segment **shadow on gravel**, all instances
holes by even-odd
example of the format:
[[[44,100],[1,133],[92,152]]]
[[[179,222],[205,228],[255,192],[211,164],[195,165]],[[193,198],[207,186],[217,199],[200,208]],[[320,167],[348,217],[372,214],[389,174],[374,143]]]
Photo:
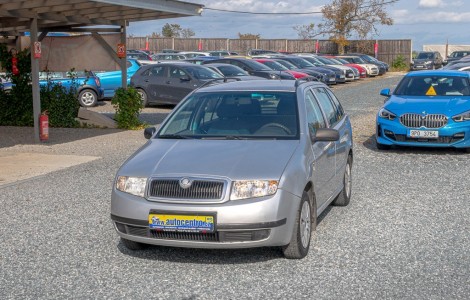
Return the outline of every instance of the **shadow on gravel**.
[[[413,147],[395,146],[388,150],[378,150],[376,146],[375,138],[375,134],[372,134],[367,140],[362,143],[364,147],[372,151],[377,152],[386,153],[391,152],[389,153],[411,154],[434,155],[465,155],[467,154],[464,149],[451,148],[453,147],[445,148],[439,148],[417,147]]]
[[[239,264],[254,263],[282,258],[283,256],[281,249],[273,247],[271,248],[266,247],[262,248],[236,249],[204,249],[151,246],[143,250],[135,251],[129,251],[120,241],[116,248],[122,253],[137,258],[152,260],[183,263],[210,264]]]
[[[49,128],[49,139],[45,142],[41,142],[40,144],[45,146],[50,145],[62,144],[89,138],[111,134],[123,131],[119,129],[108,129],[86,128]],[[34,134],[34,127],[22,127],[0,126],[0,148],[12,147],[16,145],[40,145],[35,143]]]
[[[128,249],[120,242],[117,246],[118,250],[123,254],[142,259],[157,260],[171,262],[206,264],[239,264],[254,263],[279,259],[284,259],[282,252],[281,247],[268,247],[241,249],[208,249],[186,248],[170,247],[149,245],[145,249],[137,251],[132,251]],[[321,223],[331,210],[333,206],[328,206],[317,219],[317,226]],[[314,243],[312,240],[311,248],[313,251]]]

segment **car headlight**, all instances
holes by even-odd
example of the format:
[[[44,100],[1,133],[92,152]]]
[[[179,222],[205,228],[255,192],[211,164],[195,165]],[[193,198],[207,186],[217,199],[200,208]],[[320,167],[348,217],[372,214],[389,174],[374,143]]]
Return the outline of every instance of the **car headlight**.
[[[378,112],[379,117],[390,120],[394,120],[396,117],[397,116],[384,108],[382,108],[381,110],[380,108],[379,114]]]
[[[428,64],[426,65],[431,64],[432,64],[432,61],[426,61],[425,64]]]
[[[120,191],[135,195],[137,196],[144,197],[145,190],[147,182],[147,178],[136,177],[120,176],[119,176],[116,181],[116,189],[120,190]]]
[[[272,195],[276,193],[278,186],[278,181],[274,180],[244,180],[240,181],[234,181],[232,185],[230,200],[238,200],[243,199],[260,197]]]
[[[470,121],[470,111],[469,111],[462,113],[452,117],[452,118],[455,122],[459,122]]]

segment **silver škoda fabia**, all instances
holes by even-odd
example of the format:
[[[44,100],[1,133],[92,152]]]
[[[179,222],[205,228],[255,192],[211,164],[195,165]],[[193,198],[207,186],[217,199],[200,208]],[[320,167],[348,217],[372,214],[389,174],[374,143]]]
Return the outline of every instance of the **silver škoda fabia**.
[[[128,159],[117,172],[112,193],[111,218],[124,246],[132,250],[142,249],[146,244],[180,247],[217,248],[280,247],[287,258],[304,258],[308,252],[312,233],[316,228],[317,217],[330,204],[344,206],[349,203],[351,195],[351,173],[353,158],[351,124],[340,103],[326,85],[313,81],[273,80],[255,80],[212,84],[194,91],[183,100],[165,120],[159,130],[150,127],[144,131],[149,141]]]

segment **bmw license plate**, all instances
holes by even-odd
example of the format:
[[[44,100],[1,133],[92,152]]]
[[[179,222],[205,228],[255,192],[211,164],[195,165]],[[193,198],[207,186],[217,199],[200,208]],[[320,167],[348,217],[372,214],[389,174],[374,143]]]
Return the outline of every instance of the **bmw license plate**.
[[[436,139],[439,137],[439,133],[438,131],[420,130],[410,130],[409,133],[409,137],[414,138],[421,138]]]
[[[157,230],[177,232],[209,233],[214,232],[215,228],[215,217],[208,215],[188,215],[170,214],[166,214],[154,213],[150,212],[148,217],[149,227],[152,230]]]

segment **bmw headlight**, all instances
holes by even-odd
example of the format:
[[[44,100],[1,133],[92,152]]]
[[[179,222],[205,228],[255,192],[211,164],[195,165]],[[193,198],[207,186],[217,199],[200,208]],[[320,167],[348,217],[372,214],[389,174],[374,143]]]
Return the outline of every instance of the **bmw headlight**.
[[[244,180],[240,181],[234,181],[232,185],[231,195],[230,196],[230,200],[236,200],[274,195],[276,193],[278,186],[278,181],[274,180]]]
[[[384,108],[382,108],[381,110],[380,108],[379,114],[378,112],[379,117],[390,120],[394,120],[396,117],[397,116]]]
[[[119,176],[116,181],[116,189],[120,190],[120,191],[135,195],[137,196],[144,197],[145,189],[147,182],[147,178],[136,177],[120,176]]]
[[[452,118],[455,122],[459,122],[470,121],[470,111],[469,111],[462,113],[452,117]]]

